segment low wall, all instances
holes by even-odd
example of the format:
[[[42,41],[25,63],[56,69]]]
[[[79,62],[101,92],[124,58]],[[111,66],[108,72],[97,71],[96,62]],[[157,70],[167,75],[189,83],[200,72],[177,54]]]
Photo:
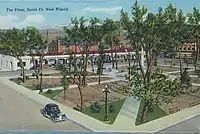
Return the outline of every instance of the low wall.
[[[0,54],[0,68],[9,70],[10,71],[16,71],[21,69],[22,68],[18,67],[17,63],[20,61],[18,60],[14,57],[13,56],[5,55]],[[30,59],[27,55],[27,57],[23,57],[22,61],[26,63],[25,69],[29,70],[31,67],[30,63]]]

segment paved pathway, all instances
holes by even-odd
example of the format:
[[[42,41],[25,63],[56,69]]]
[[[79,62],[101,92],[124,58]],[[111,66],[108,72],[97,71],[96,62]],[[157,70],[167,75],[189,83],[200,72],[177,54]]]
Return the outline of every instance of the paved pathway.
[[[115,125],[118,124],[122,124],[122,122],[128,122],[134,126],[135,126],[135,122],[137,117],[138,111],[140,104],[140,100],[139,100],[134,97],[128,97],[125,101],[120,112],[119,113],[114,123]]]
[[[56,88],[51,88],[43,89],[43,92],[45,92],[49,90],[55,91],[56,90],[61,90],[64,88],[62,87],[54,87]],[[109,80],[101,81],[101,84],[113,82],[119,81],[115,79],[111,79]],[[96,85],[99,83],[97,82],[90,82],[92,83],[87,83],[87,85]],[[77,85],[69,85],[69,89],[76,88],[77,88]],[[36,90],[36,91],[33,92],[39,93],[40,92]]]

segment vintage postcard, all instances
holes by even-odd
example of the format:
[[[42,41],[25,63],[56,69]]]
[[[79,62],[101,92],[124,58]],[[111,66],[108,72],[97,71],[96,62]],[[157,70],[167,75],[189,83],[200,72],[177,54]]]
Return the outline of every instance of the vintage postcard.
[[[199,133],[200,123],[200,90],[200,0],[79,0],[0,0],[0,122],[0,133],[11,132],[23,132],[27,133],[38,132],[49,132],[53,133],[64,132],[114,132],[137,133],[141,132],[146,133],[173,133],[194,134]]]

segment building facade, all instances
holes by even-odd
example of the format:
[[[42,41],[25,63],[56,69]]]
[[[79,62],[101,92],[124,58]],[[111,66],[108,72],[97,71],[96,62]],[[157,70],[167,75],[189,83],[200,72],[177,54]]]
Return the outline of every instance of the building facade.
[[[21,69],[20,67],[19,60],[12,56],[4,55],[0,55],[0,68],[3,68],[12,71],[16,71]],[[53,55],[45,54],[44,56],[43,65],[45,65],[50,66],[55,65],[59,63],[60,64],[64,64],[69,63],[69,59],[68,59],[70,55]],[[34,56],[34,59],[33,56],[23,56],[22,59],[24,66],[25,69],[28,70],[32,68],[33,68],[34,62],[37,64],[39,64],[40,56]],[[124,62],[128,60],[130,54],[130,59],[132,62],[135,58],[135,52],[117,52],[117,57],[113,59],[116,60],[119,62]],[[104,61],[105,63],[109,63],[112,61],[111,57],[111,53],[107,52],[106,54],[105,52],[105,57]],[[94,58],[94,62],[96,62],[98,59],[99,54],[90,54],[89,58]],[[77,58],[78,57],[82,56],[82,54],[76,54]],[[144,61],[143,60],[142,58],[142,64]]]
[[[175,52],[177,58],[178,56],[179,58],[179,51],[180,49],[180,54],[183,59],[185,57],[190,58],[195,51],[197,51],[197,46],[195,42],[190,42],[188,43],[184,43],[182,47],[177,48]]]

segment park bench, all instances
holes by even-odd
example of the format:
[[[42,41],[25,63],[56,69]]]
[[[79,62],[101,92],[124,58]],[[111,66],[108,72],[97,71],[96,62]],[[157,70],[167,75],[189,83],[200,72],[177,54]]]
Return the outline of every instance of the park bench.
[[[189,107],[192,107],[200,104],[200,102],[199,101],[195,101],[191,103],[190,102]]]
[[[169,113],[172,114],[177,112],[181,110],[177,108],[179,107],[172,107],[174,108],[169,108]]]

